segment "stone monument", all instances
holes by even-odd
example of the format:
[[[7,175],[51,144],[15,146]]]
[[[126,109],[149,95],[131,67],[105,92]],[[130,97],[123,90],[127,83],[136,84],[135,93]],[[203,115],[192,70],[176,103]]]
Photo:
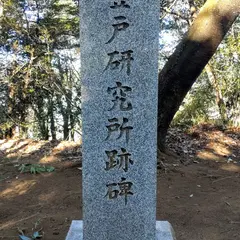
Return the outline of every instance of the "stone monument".
[[[80,0],[81,62],[82,92],[83,128],[83,221],[73,221],[66,240],[139,240],[174,239],[170,224],[166,222],[156,222],[156,199],[157,119],[158,54],[159,32],[159,0]]]

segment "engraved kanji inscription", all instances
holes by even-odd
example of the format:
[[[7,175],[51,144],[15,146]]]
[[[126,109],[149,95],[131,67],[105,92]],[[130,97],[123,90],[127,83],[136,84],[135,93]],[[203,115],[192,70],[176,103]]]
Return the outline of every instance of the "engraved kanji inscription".
[[[117,69],[121,71],[125,68],[126,68],[127,75],[130,75],[131,71],[131,64],[134,59],[132,56],[133,55],[133,51],[131,50],[126,50],[128,51],[120,52],[116,51],[109,53],[108,52],[109,60],[109,61],[106,68],[104,69],[106,70],[110,68],[111,70],[115,70]]]
[[[112,5],[109,7],[113,9],[122,8],[130,8],[130,4],[129,6],[126,2],[128,1],[123,1],[117,0],[119,1],[114,1],[113,5]]]
[[[134,194],[131,190],[133,183],[129,181],[126,181],[126,178],[121,178],[121,182],[117,183],[111,183],[106,185],[108,189],[106,194],[105,197],[108,197],[109,200],[111,200],[115,199],[119,197],[124,197],[125,199],[125,206],[127,203],[128,199],[128,195],[132,195]]]
[[[111,135],[115,133],[116,134],[119,136],[115,139],[119,139],[123,137],[124,134],[126,138],[126,142],[128,143],[130,136],[130,132],[133,128],[133,127],[128,125],[128,119],[123,117],[122,120],[121,120],[117,118],[108,119],[108,121],[110,124],[105,127],[108,129],[108,135],[105,140],[106,140],[110,139]]]
[[[116,150],[109,151],[105,151],[108,158],[108,161],[106,162],[106,166],[105,170],[108,171],[117,167],[118,167],[118,169],[122,168],[125,172],[127,172],[129,168],[129,164],[133,165],[134,161],[130,158],[131,156],[131,155],[126,149],[122,148],[121,147],[121,152],[119,152]]]
[[[115,109],[117,109],[118,106],[121,111],[129,111],[133,109],[132,104],[128,98],[128,93],[132,91],[132,88],[128,86],[123,86],[121,82],[116,82],[116,86],[111,88],[109,87],[107,90],[108,93],[112,95],[113,99],[112,98],[113,105],[111,109],[108,110],[111,111]]]
[[[113,18],[115,19],[117,23],[116,24],[112,24],[112,25],[114,29],[112,37],[108,40],[109,41],[105,43],[108,44],[112,42],[118,34],[121,30],[122,31],[126,30],[129,26],[130,24],[126,21],[126,17],[122,16],[118,16]]]

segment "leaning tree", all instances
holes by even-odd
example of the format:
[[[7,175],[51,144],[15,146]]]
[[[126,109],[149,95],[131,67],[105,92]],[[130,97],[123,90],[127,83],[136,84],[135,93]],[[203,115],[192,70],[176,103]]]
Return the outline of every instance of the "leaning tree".
[[[158,149],[165,152],[165,142],[168,129],[175,114],[178,110],[184,98],[215,52],[226,34],[240,13],[240,0],[207,0],[201,9],[198,15],[191,26],[188,31],[178,45],[159,74],[159,89],[158,112]],[[195,2],[191,0],[190,3]]]

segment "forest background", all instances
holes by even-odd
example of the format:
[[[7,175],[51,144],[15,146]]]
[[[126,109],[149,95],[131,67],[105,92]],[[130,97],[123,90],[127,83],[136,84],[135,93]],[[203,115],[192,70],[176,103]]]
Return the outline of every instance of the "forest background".
[[[13,137],[28,138],[39,140],[78,140],[81,136],[81,93],[80,62],[79,56],[82,48],[79,44],[79,1],[69,0],[0,0],[0,138],[4,139]],[[214,55],[205,67],[193,85],[181,104],[181,100],[177,105],[178,110],[170,126],[178,126],[184,128],[203,123],[210,123],[225,129],[233,126],[237,127],[240,123],[240,71],[238,66],[240,59],[240,18],[234,18],[234,23],[230,25],[228,33],[222,41]],[[168,61],[169,61],[194,21],[197,17],[202,6],[209,4],[216,5],[218,1],[210,0],[173,0],[161,2],[159,50],[159,74]],[[189,63],[184,60],[185,67],[191,62],[189,58]]]
[[[162,0],[161,5],[159,36],[159,88],[158,127],[159,145],[157,185],[157,219],[172,222],[178,240],[196,239],[227,240],[240,239],[239,225],[240,219],[239,187],[240,183],[240,59],[240,0]],[[23,239],[36,239],[36,235],[48,240],[64,240],[72,220],[82,218],[82,177],[81,130],[82,123],[81,110],[81,72],[79,33],[79,1],[69,0],[0,0],[0,239],[19,239],[19,233]]]

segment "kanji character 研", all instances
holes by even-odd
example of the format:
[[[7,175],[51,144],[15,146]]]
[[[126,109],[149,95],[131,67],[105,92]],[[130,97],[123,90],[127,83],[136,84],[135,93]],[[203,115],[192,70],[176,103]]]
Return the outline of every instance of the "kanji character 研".
[[[116,51],[109,53],[108,52],[109,60],[109,61],[106,68],[105,69],[106,71],[109,67],[112,70],[120,69],[121,71],[126,65],[127,71],[127,75],[130,75],[131,71],[131,62],[135,59],[132,57],[133,51],[131,50],[127,50],[129,51],[120,52]],[[116,60],[113,58],[117,58]]]

